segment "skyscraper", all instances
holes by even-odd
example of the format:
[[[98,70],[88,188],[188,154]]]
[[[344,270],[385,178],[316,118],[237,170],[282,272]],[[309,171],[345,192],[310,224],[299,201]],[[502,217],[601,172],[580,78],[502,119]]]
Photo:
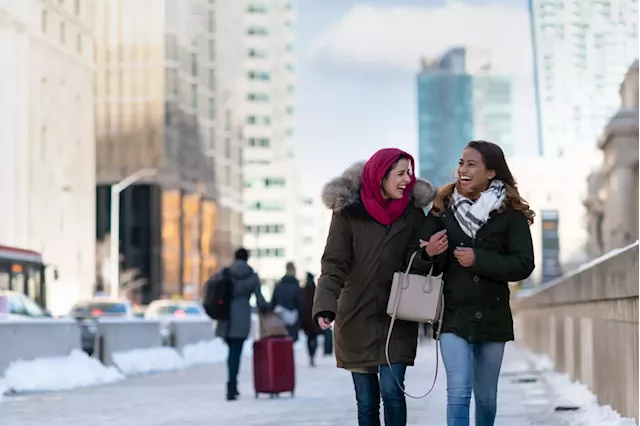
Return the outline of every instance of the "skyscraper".
[[[638,0],[586,0],[569,2],[564,0],[529,0],[534,56],[539,122],[541,141],[540,152],[546,156],[561,156],[573,152],[581,153],[584,147],[593,147],[603,127],[618,107],[618,87],[628,68],[638,56]]]
[[[229,50],[241,51],[243,41],[239,26],[242,9],[237,2],[213,2],[206,0],[165,1],[161,0],[98,0],[94,16],[96,24],[95,83],[98,187],[97,196],[97,237],[102,240],[109,232],[110,185],[141,169],[153,167],[158,173],[122,192],[120,246],[124,259],[122,267],[135,270],[148,283],[142,289],[143,302],[153,299],[164,293],[196,298],[201,296],[200,287],[207,277],[231,259],[234,247],[240,244],[242,236],[242,131],[236,94],[237,78],[241,62],[234,62]],[[219,49],[222,55],[222,62],[215,56]]]
[[[267,284],[272,283],[283,275],[286,261],[300,262],[298,226],[301,207],[299,193],[299,176],[295,168],[293,119],[294,109],[294,38],[295,6],[293,1],[270,0],[258,2],[246,0],[244,16],[245,45],[244,50],[244,138],[246,142],[244,153],[245,206],[244,219],[245,231],[244,244],[251,252],[251,262]]]
[[[492,74],[490,54],[480,51],[472,51],[461,47],[450,50],[437,60],[431,61],[423,60],[421,72],[417,75],[420,175],[440,186],[452,181],[462,149],[470,140],[481,139],[498,143],[508,156],[512,151],[512,120],[511,77]]]

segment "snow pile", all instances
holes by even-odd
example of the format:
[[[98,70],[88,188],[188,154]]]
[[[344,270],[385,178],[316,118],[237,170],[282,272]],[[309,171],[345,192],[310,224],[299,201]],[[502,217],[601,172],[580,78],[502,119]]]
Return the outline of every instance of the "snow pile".
[[[189,366],[220,362],[226,359],[228,350],[226,345],[220,338],[208,341],[203,341],[193,344],[186,345],[182,350],[182,356],[184,359],[186,364]]]
[[[155,348],[136,349],[125,352],[113,353],[112,356],[113,362],[120,371],[127,376],[138,374],[158,372],[169,371],[185,368],[187,365],[183,359],[174,348],[164,347],[153,347]]]
[[[568,375],[553,371],[553,363],[548,356],[538,356],[530,353],[530,359],[534,369],[542,374],[554,394],[552,399],[556,407],[578,407],[576,411],[572,410],[560,415],[566,415],[568,424],[578,426],[637,426],[634,419],[624,418],[609,405],[600,406],[596,396],[583,384],[578,381],[572,382]]]
[[[190,366],[222,362],[226,360],[228,353],[228,348],[224,340],[218,338],[208,341],[203,341],[193,344],[186,345],[182,350],[182,356],[185,362],[186,366]],[[243,348],[243,356],[250,357],[253,355],[253,339],[246,339]]]
[[[97,360],[80,351],[75,350],[68,356],[50,357],[26,361],[21,360],[12,362],[5,372],[4,380],[0,382],[0,388],[4,387],[6,391],[18,392],[51,391],[64,390],[95,385],[111,383],[121,380],[125,377],[114,368],[105,366]]]

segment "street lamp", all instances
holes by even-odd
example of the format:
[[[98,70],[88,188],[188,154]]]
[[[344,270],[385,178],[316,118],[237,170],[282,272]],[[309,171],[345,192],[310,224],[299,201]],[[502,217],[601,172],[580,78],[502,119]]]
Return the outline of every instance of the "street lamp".
[[[125,189],[140,179],[154,175],[157,173],[156,169],[141,169],[117,183],[111,186],[111,200],[110,223],[110,291],[111,297],[115,298],[119,297],[119,278],[120,271],[119,264],[120,252],[119,254],[120,206],[120,193]]]

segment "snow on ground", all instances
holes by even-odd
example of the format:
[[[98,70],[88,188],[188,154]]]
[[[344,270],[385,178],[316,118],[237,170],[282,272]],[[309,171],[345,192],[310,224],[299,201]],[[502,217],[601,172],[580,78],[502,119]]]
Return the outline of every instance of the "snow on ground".
[[[124,352],[113,353],[112,358],[116,367],[126,376],[138,374],[158,372],[175,370],[187,367],[186,362],[174,348],[166,347],[155,347],[153,348],[137,349]]]
[[[568,425],[575,426],[637,426],[636,421],[630,418],[624,418],[609,405],[599,406],[597,398],[586,386],[578,381],[572,382],[567,374],[555,372],[552,360],[546,355],[537,355],[523,349],[523,360],[506,366],[506,370],[514,372],[537,372],[541,374],[554,395],[553,399],[555,406],[569,408],[577,406],[578,410],[569,410],[558,415],[565,417]]]
[[[15,392],[54,391],[111,383],[124,379],[123,375],[113,367],[107,367],[95,359],[80,351],[74,351],[68,356],[51,357],[27,361],[20,360],[11,363],[4,374],[4,379],[0,381],[0,396],[7,391]]]

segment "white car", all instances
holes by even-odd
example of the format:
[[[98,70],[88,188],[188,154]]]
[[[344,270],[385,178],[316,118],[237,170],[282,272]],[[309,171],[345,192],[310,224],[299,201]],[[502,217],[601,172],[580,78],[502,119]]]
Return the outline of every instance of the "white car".
[[[200,303],[194,301],[178,300],[157,300],[150,303],[145,312],[144,319],[155,320],[160,321],[160,329],[164,344],[169,346],[170,342],[170,323],[172,320],[185,318],[202,319],[209,319]]]

